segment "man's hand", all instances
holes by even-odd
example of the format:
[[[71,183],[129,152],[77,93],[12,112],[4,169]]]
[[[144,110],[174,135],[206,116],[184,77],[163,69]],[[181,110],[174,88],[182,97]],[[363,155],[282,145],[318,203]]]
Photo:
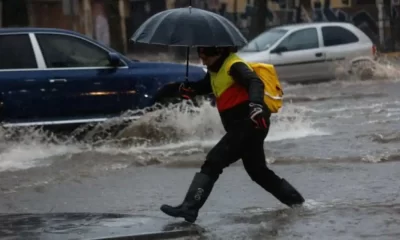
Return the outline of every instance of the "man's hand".
[[[250,118],[254,123],[256,127],[256,128],[267,129],[268,127],[267,122],[268,124],[268,117],[264,110],[263,111],[263,107],[261,104],[251,103],[249,104],[250,110]]]
[[[184,82],[185,83],[181,83],[179,87],[179,91],[180,93],[182,98],[189,100],[191,99],[196,95],[194,90],[191,88],[190,88],[189,84]]]

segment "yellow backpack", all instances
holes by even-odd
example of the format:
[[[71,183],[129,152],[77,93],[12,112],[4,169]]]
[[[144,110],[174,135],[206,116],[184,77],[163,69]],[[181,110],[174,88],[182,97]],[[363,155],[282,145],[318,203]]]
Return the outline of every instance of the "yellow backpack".
[[[264,101],[272,113],[277,113],[282,106],[283,102],[283,90],[280,83],[279,79],[274,66],[270,64],[260,63],[247,63],[254,71],[262,81],[264,84]]]

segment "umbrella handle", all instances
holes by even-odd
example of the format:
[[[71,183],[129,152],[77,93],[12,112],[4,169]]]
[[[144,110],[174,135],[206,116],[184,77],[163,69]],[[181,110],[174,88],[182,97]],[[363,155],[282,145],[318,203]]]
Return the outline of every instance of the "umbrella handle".
[[[186,63],[186,73],[185,82],[188,83],[189,79],[188,80],[189,65],[189,60],[190,48],[188,45],[187,49],[186,54],[187,65]]]
[[[189,81],[188,77],[189,65],[189,60],[190,50],[190,46],[187,46],[186,57],[187,62],[186,67],[186,72],[185,83],[188,83]],[[191,11],[192,1],[193,0],[189,0],[189,11]]]

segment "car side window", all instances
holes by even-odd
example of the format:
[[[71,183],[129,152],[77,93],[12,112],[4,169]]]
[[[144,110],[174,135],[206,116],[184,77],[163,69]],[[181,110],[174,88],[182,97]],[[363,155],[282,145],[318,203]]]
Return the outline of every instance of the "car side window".
[[[108,58],[108,52],[105,50],[85,40],[72,36],[61,34],[36,34],[37,39],[43,54],[43,55],[47,68],[67,68],[90,67],[106,67],[110,66],[110,62]]]
[[[28,34],[16,34],[14,35],[0,35],[0,70],[13,69],[33,69],[38,67],[35,56],[30,39]]]
[[[325,26],[327,27],[322,27],[322,31],[324,46],[335,46],[345,44],[354,43],[359,41],[358,37],[355,34],[348,30],[342,27],[336,26]]]
[[[308,28],[306,29],[299,30],[295,32],[294,32],[289,35],[280,43],[279,47],[284,47],[289,51],[294,51],[311,49],[318,48],[319,46],[317,29],[315,28]]]

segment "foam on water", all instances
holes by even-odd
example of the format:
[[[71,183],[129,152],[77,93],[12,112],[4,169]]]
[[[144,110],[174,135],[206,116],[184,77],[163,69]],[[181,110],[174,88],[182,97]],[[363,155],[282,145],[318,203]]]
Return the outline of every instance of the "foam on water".
[[[305,85],[300,83],[287,85],[288,84],[283,84],[284,89],[288,92],[313,87],[319,90],[324,90],[331,87],[367,86],[380,84],[380,82],[396,82],[400,81],[400,65],[398,60],[395,61],[382,57],[372,62],[373,68],[373,77],[370,79],[361,80],[357,75],[345,73],[337,77],[335,81],[324,82],[320,83],[310,84]],[[342,66],[338,64],[337,67],[338,71],[343,68],[343,69],[348,66]],[[332,92],[333,96],[336,92]]]
[[[140,158],[149,155],[167,156],[188,155],[204,152],[206,148],[210,148],[223,136],[224,132],[219,116],[215,108],[211,106],[209,102],[205,102],[199,107],[188,106],[184,104],[176,105],[149,113],[140,119],[119,130],[114,136],[97,137],[95,136],[120,123],[119,118],[97,125],[94,129],[87,132],[83,141],[77,141],[74,135],[62,140],[41,131],[28,129],[18,141],[11,141],[5,137],[11,133],[7,131],[0,133],[0,172],[22,170],[40,166],[45,167],[58,159],[81,154],[90,153],[104,154],[108,156],[118,156],[123,154]],[[393,116],[398,114],[397,102],[384,103],[380,102],[365,105],[353,104],[346,105],[346,101],[352,97],[341,94],[342,90],[352,86],[359,87],[374,87],[370,93],[362,92],[367,97],[382,97],[376,93],[375,87],[384,81],[395,82],[400,79],[400,72],[396,65],[381,59],[375,65],[375,79],[362,81],[356,78],[345,78],[329,82],[307,85],[290,85],[284,84],[285,96],[296,98],[305,97],[307,101],[324,101],[332,98],[343,101],[343,105],[326,109],[313,106],[307,106],[287,101],[279,114],[273,116],[270,131],[266,141],[280,141],[290,139],[294,140],[312,136],[332,135],[332,130],[317,128],[317,123],[310,119],[310,115],[317,114],[322,112],[334,114],[335,118],[343,117],[350,117],[349,112],[377,109],[384,109]],[[119,168],[127,165],[125,163],[116,162],[113,168]],[[368,122],[383,120],[369,119]],[[367,155],[364,160],[371,161]],[[361,94],[355,89],[356,94]]]
[[[24,135],[23,139],[18,141],[2,141],[0,147],[0,171],[13,171],[51,164],[53,159],[57,157],[67,157],[74,154],[89,152],[111,155],[127,154],[137,157],[142,154],[163,155],[190,154],[203,151],[207,148],[212,147],[222,137],[225,132],[222,126],[218,112],[209,102],[205,102],[199,107],[188,106],[184,103],[148,113],[138,120],[133,122],[119,132],[113,137],[102,139],[100,145],[98,140],[91,142],[74,141],[72,136],[66,140],[61,140],[37,130],[28,130]],[[324,135],[330,133],[313,127],[313,122],[305,116],[306,110],[288,103],[277,116],[273,116],[271,131],[266,141],[277,141],[287,139],[293,139],[316,135]],[[120,143],[129,139],[128,144]],[[103,125],[113,125],[108,122]],[[93,132],[87,134],[92,136]],[[117,119],[115,124],[119,124]]]
[[[332,134],[329,131],[318,128],[314,126],[314,122],[307,117],[307,113],[309,109],[304,107],[300,107],[293,104],[287,104],[282,110],[280,114],[272,118],[272,122],[269,134],[266,139],[266,141],[278,141],[288,139],[295,139],[302,138],[310,136],[319,136],[328,135]]]
[[[38,144],[34,142],[30,144],[18,145],[11,146],[2,152],[0,154],[0,171],[14,171],[23,169],[27,169],[32,167],[49,165],[52,162],[44,161],[44,159],[56,156],[64,155],[69,154],[73,154],[79,152],[79,149],[73,146],[61,145],[50,145]]]

